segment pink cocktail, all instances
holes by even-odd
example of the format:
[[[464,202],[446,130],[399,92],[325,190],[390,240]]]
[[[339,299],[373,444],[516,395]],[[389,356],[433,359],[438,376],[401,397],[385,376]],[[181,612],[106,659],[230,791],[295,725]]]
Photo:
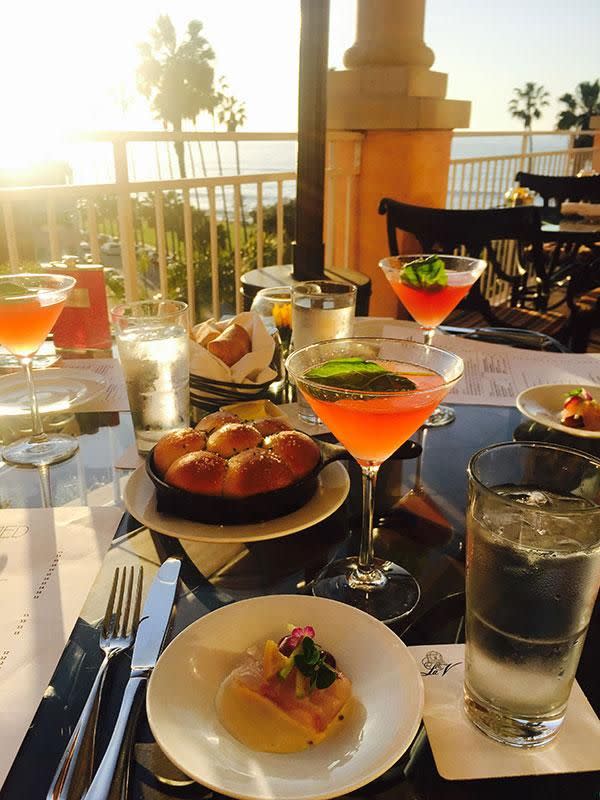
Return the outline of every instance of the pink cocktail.
[[[433,254],[435,255],[403,255],[382,259],[379,264],[397,297],[422,329],[425,344],[430,346],[436,329],[466,296],[473,285],[482,275],[487,265],[485,260],[460,256]],[[427,427],[435,427],[447,424],[455,418],[454,410],[445,406],[439,406],[425,422]]]

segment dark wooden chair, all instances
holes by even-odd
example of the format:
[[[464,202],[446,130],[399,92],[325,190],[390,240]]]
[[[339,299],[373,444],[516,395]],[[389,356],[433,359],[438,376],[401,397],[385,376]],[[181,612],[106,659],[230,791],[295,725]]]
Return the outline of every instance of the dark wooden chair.
[[[520,185],[535,191],[543,200],[544,208],[543,217],[556,218],[560,213],[560,204],[566,200],[574,202],[584,201],[585,202],[600,203],[600,175],[579,177],[571,176],[554,176],[540,175],[524,172],[517,172],[515,179]]]

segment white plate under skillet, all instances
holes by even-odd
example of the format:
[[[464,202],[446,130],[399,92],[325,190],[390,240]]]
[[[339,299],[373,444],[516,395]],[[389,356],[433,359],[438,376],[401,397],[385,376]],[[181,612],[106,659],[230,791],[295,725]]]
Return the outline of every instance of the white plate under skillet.
[[[142,524],[152,530],[181,539],[198,541],[228,543],[237,542],[242,543],[283,537],[304,529],[321,521],[338,509],[347,497],[351,485],[346,468],[337,460],[324,467],[318,476],[316,493],[299,509],[286,515],[262,522],[251,524],[219,525],[192,521],[157,511],[155,486],[147,475],[145,465],[138,467],[127,482],[124,493],[124,503],[130,514]]]
[[[317,597],[293,595],[273,595],[237,602],[205,615],[182,632],[164,651],[150,679],[147,697],[148,720],[157,743],[171,761],[197,782],[215,791],[244,800],[323,800],[352,792],[383,774],[402,756],[418,731],[423,709],[423,685],[419,670],[403,642],[385,625],[365,613],[344,604]],[[283,636],[289,624],[314,626],[318,643],[335,655],[339,668],[351,679],[356,703],[347,723],[319,745],[296,754],[275,754],[252,751],[229,734],[216,716],[215,699],[220,683],[239,662],[247,648]]]
[[[81,406],[101,394],[107,387],[103,379],[84,370],[63,367],[33,371],[33,377],[40,413],[50,413],[63,411]],[[28,388],[23,370],[0,377],[0,415],[30,415],[30,404]]]
[[[581,428],[574,428],[563,425],[559,420],[566,396],[570,392],[581,387],[570,384],[545,384],[526,389],[516,397],[516,406],[522,414],[540,424],[572,436],[583,438],[596,439],[600,438],[600,431],[592,431]],[[592,395],[593,399],[600,401],[600,386],[581,386]]]

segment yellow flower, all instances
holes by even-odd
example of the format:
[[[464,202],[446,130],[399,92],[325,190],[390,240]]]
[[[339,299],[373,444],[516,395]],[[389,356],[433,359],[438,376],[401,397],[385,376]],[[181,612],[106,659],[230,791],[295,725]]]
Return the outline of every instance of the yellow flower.
[[[285,328],[291,328],[291,303],[273,303],[272,314],[275,324],[278,329]]]

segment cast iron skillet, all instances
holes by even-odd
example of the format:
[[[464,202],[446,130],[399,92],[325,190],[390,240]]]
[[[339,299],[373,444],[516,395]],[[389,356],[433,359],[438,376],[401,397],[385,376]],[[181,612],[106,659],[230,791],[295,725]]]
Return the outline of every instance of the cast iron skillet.
[[[248,524],[267,520],[288,514],[302,507],[314,494],[317,488],[317,478],[322,469],[331,462],[349,457],[346,449],[339,445],[314,440],[321,452],[320,461],[313,470],[300,480],[286,487],[258,494],[245,498],[200,495],[166,484],[154,470],[154,451],[150,451],[146,464],[147,473],[156,487],[157,510],[162,513],[210,524]]]

